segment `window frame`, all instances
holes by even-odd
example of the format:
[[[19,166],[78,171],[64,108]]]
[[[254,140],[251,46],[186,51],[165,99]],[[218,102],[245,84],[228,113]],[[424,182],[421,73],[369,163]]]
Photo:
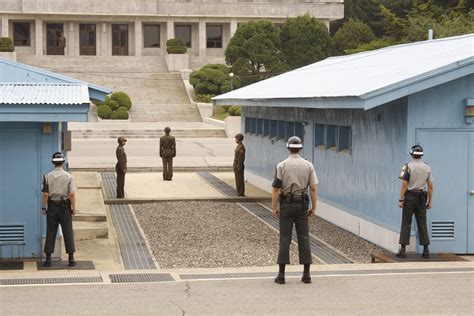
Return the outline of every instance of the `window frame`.
[[[337,151],[343,154],[346,154],[351,155],[352,153],[352,130],[351,126],[338,126],[338,142]],[[342,132],[341,134],[341,129],[347,129],[348,131],[348,144],[347,148],[341,149],[341,138]]]
[[[177,24],[179,25],[175,25],[175,37],[178,38],[182,39],[186,44],[188,48],[192,48],[192,25],[188,24]],[[178,34],[177,29],[179,28],[185,28],[189,29],[189,42],[182,38],[177,35]]]
[[[31,22],[22,21],[18,21],[16,22],[12,22],[13,34],[13,42],[14,46],[19,47],[31,47]],[[22,40],[17,39],[17,37],[16,26],[21,24],[29,26],[27,28],[27,30],[28,34],[26,40],[26,44],[21,43],[21,41],[25,41],[25,39],[20,39]]]
[[[161,25],[158,23],[145,23],[147,24],[143,24],[143,48],[161,48]],[[158,34],[157,43],[159,45],[155,46],[147,46],[146,37],[146,29],[152,27],[157,27],[158,29],[157,36]]]
[[[222,25],[210,24],[211,25],[206,25],[206,48],[210,48],[211,49],[215,48],[218,49],[222,49],[223,47],[223,27]],[[208,28],[219,28],[220,30],[220,39],[214,40],[216,39],[212,40],[210,39],[208,33]],[[212,43],[216,46],[213,46],[208,44]]]
[[[336,125],[331,124],[327,124],[325,130],[325,146],[326,150],[331,151],[337,152],[338,144],[338,126]],[[329,129],[335,128],[334,129],[334,146],[330,146],[328,142],[329,136]]]
[[[326,148],[326,125],[321,123],[315,123],[314,128],[314,147],[320,150],[325,150]],[[316,136],[320,134],[318,133],[317,129],[319,127],[323,128],[322,129],[322,135],[320,139],[320,144],[318,141],[317,143],[318,137]]]

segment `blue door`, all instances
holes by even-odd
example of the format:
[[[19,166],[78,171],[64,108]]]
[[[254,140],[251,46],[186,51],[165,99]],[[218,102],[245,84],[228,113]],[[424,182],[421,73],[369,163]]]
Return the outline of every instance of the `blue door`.
[[[468,253],[474,254],[474,132],[470,132],[469,135],[469,180],[468,210]]]
[[[38,257],[39,248],[39,229],[40,211],[38,194],[39,189],[38,158],[38,132],[34,130],[24,130],[20,129],[10,130],[0,130],[0,142],[1,146],[0,157],[0,258]]]
[[[424,149],[424,160],[432,167],[434,180],[433,208],[428,211],[428,223],[431,242],[430,248],[434,252],[446,252],[463,254],[468,252],[468,239],[473,240],[474,230],[473,220],[468,215],[468,201],[472,212],[472,201],[473,197],[469,196],[469,181],[473,181],[472,161],[474,157],[473,152],[473,138],[470,132],[443,130],[445,131],[419,131],[417,137],[418,142]],[[471,245],[470,252],[474,249]]]

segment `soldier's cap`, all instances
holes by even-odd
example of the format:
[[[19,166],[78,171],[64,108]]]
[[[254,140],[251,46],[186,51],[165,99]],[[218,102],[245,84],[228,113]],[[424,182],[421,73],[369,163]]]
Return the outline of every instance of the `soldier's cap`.
[[[241,141],[243,141],[244,137],[243,134],[239,133],[235,135],[235,138]]]
[[[52,162],[55,163],[63,163],[65,162],[65,158],[62,152],[55,152],[52,156]]]
[[[288,139],[287,146],[285,146],[289,149],[292,149],[299,150],[303,148],[302,142],[300,138],[296,136],[293,136]]]
[[[121,143],[123,141],[127,141],[127,139],[125,137],[121,136],[119,137],[118,138],[118,143]]]
[[[171,131],[170,127],[165,127],[164,132],[167,133],[171,132]]]

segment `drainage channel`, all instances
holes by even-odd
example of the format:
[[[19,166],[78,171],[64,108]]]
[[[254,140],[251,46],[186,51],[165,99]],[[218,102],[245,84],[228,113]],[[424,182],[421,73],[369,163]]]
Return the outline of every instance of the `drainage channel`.
[[[8,279],[0,279],[0,285],[36,285],[59,284],[65,284],[88,283],[103,283],[103,277],[97,276],[95,277],[60,277],[38,278],[30,278]]]
[[[320,261],[326,264],[342,264],[353,263],[353,261],[342,253],[337,250],[314,236],[310,236],[310,245],[312,254]],[[249,202],[245,202],[241,204],[243,208],[255,215],[260,219],[271,226],[277,230],[279,230],[279,224],[278,220],[273,217],[271,211],[267,208],[259,203]],[[297,241],[297,238],[295,230],[293,230],[292,240]]]
[[[137,223],[132,213],[130,206],[126,204],[118,204],[114,205],[111,205],[111,215],[114,226],[116,229],[122,257],[125,269],[129,270],[142,269],[156,269],[155,264],[146,245],[145,240],[141,233]],[[116,196],[116,177],[114,173],[107,172],[101,174],[104,193],[107,199],[114,199]]]
[[[197,174],[206,182],[212,186],[220,192],[227,196],[235,197],[238,196],[236,190],[223,181],[217,177],[208,172],[198,172]]]

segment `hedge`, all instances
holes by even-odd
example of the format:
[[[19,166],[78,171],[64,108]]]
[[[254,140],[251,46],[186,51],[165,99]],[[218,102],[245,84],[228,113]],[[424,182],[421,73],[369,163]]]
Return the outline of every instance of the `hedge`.
[[[240,116],[241,114],[241,108],[238,106],[232,106],[228,109],[228,113],[232,116]]]
[[[107,105],[103,104],[104,105],[100,105],[97,109],[97,112],[98,116],[102,119],[109,119],[111,118],[113,113],[111,108]]]
[[[13,52],[14,50],[14,46],[12,41],[11,38],[7,37],[0,37],[0,52]]]
[[[115,101],[118,103],[118,107],[125,107],[129,110],[131,109],[132,105],[132,103],[130,97],[124,92],[115,92],[110,96],[111,100]]]
[[[171,38],[173,39],[169,39],[166,43],[166,50],[168,54],[185,54],[187,51],[187,44],[182,39],[176,38]]]

